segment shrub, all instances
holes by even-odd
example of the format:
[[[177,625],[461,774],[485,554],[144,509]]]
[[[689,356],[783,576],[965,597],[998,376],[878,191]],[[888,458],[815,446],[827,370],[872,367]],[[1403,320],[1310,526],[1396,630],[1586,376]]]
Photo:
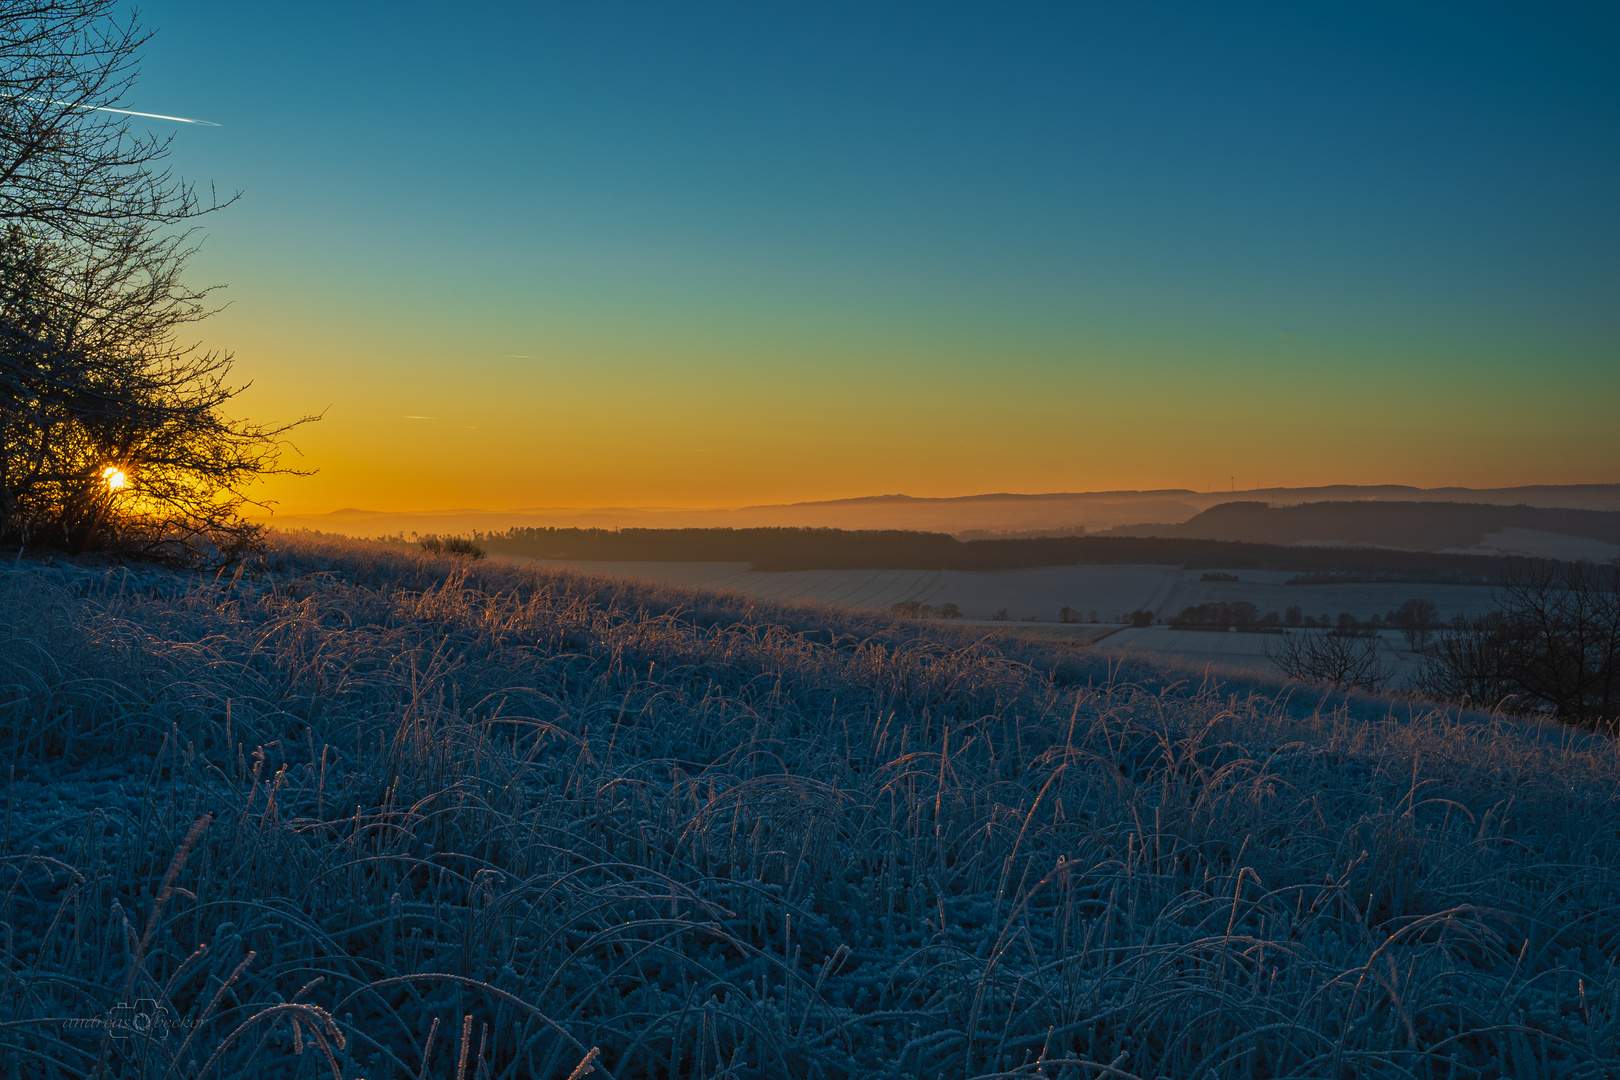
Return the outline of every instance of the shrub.
[[[486,553],[482,546],[467,538],[427,536],[417,541],[423,551],[431,554],[457,556],[478,560],[485,558]]]

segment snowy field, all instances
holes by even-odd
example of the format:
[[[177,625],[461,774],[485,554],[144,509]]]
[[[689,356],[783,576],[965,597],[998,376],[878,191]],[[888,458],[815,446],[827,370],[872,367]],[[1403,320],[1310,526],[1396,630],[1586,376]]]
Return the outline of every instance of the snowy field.
[[[1267,652],[1278,647],[1280,635],[1259,633],[1185,630],[1164,626],[1142,628],[1124,627],[1096,642],[1098,651],[1113,656],[1125,654],[1150,656],[1182,667],[1198,670],[1210,667],[1230,673],[1247,672],[1273,676],[1277,670]],[[1384,631],[1378,634],[1378,661],[1392,674],[1390,685],[1396,687],[1413,686],[1423,659],[1408,650],[1403,637],[1397,632]]]
[[[289,541],[252,572],[214,577],[18,562],[0,568],[0,722],[6,741],[6,814],[0,860],[0,1059],[9,1077],[547,1080],[572,1076],[754,1080],[1353,1077],[1598,1078],[1620,1071],[1620,754],[1602,737],[1398,697],[1350,696],[1222,669],[1192,680],[1131,647],[1161,630],[1123,631],[1086,650],[1054,639],[1108,628],[1033,628],[1054,640],[822,606],[795,606],[511,564],[467,563],[358,545]],[[1167,639],[1166,648],[1236,657],[1252,634]]]
[[[969,621],[984,621],[1004,609],[1012,622],[1057,623],[1063,606],[1114,625],[1120,615],[1144,608],[1165,619],[1198,604],[1244,600],[1254,603],[1262,614],[1300,605],[1305,615],[1335,620],[1342,611],[1364,618],[1385,614],[1414,596],[1433,600],[1443,622],[1458,614],[1475,616],[1491,608],[1491,589],[1481,586],[1414,584],[1285,585],[1293,572],[1237,570],[1238,582],[1207,582],[1200,579],[1209,571],[1150,565],[1063,566],[1004,571],[834,570],[754,573],[747,563],[645,562],[534,560],[511,558],[510,562],[546,565],[578,572],[727,591],[776,602],[803,601],[877,611],[908,600],[936,606],[955,602]],[[1239,658],[1247,664],[1264,646],[1250,634],[1241,642],[1212,641],[1165,632],[1108,639],[1114,646],[1129,642],[1140,651],[1158,651],[1198,658]],[[1071,633],[1048,628],[1048,635]]]
[[[1014,620],[1036,615],[1041,621],[1055,621],[1064,605],[1088,612],[1095,608],[1104,622],[1153,602],[1154,598],[1166,596],[1183,572],[1178,568],[1159,566],[1071,566],[988,572],[903,570],[840,570],[753,572],[747,563],[630,562],[545,560],[541,563],[588,573],[644,578],[652,581],[734,591],[771,601],[801,601],[886,611],[894,604],[912,600],[937,606],[955,602],[969,619],[986,619],[1005,607]]]

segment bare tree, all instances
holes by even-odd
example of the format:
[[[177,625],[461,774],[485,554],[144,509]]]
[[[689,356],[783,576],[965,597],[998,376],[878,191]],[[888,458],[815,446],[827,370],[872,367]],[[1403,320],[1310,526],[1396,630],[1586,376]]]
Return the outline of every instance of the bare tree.
[[[1287,633],[1278,638],[1275,645],[1268,645],[1267,655],[1289,677],[1303,681],[1329,684],[1342,689],[1377,689],[1387,684],[1395,671],[1381,661],[1378,654],[1379,637],[1333,633]]]
[[[218,207],[217,199],[200,200],[194,189],[162,167],[171,138],[132,132],[128,94],[134,84],[140,52],[150,37],[131,12],[120,21],[118,0],[22,0],[0,8],[0,174],[0,220],[93,249],[118,249],[128,244],[115,238],[148,225],[167,227]]]
[[[1514,709],[1522,695],[1513,674],[1514,641],[1518,633],[1512,621],[1498,611],[1472,620],[1459,615],[1451,628],[1438,636],[1418,679],[1419,687],[1431,696],[1487,709]]]
[[[181,276],[194,247],[190,222],[222,205],[216,197],[204,199],[164,167],[169,139],[133,133],[126,99],[146,35],[131,15],[120,22],[116,0],[26,0],[0,7],[0,479],[0,537],[14,542],[55,544],[78,550],[109,543],[151,554],[187,558],[204,553],[229,556],[254,542],[256,531],[239,518],[247,483],[277,467],[288,425],[267,427],[229,419],[224,408],[244,388],[229,384],[230,354],[201,352],[176,338],[181,328],[206,316],[208,288],[189,289]]]
[[[1437,696],[1469,699],[1490,706],[1506,704],[1525,710],[1548,710],[1568,722],[1601,729],[1612,728],[1620,714],[1620,561],[1606,565],[1525,560],[1511,564],[1495,597],[1497,610],[1475,620],[1460,619],[1440,638],[1423,676],[1423,686]]]
[[[1429,638],[1440,626],[1436,605],[1427,599],[1415,598],[1406,601],[1388,616],[1389,621],[1402,631],[1410,649],[1421,650],[1426,646]]]

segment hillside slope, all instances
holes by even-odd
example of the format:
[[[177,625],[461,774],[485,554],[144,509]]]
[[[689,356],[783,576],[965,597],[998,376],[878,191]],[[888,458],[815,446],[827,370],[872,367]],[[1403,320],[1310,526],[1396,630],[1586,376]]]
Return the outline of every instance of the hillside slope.
[[[235,580],[21,563],[0,568],[0,708],[10,767],[0,879],[1,1056],[22,1076],[564,1077],[599,1047],[598,1075],[781,1078],[1080,1076],[1598,1076],[1620,1068],[1620,945],[1605,914],[1620,904],[1620,757],[1609,742],[1489,717],[1273,684],[1195,680],[1057,647],[987,647],[968,634],[837,612],[353,546],[289,542]]]
[[[1620,511],[1444,502],[1316,502],[1275,508],[1263,502],[1239,501],[1212,507],[1179,524],[1132,525],[1112,530],[1109,535],[1176,537],[1281,545],[1330,542],[1429,551],[1477,547],[1487,535],[1513,528],[1598,540],[1608,544],[1620,544]]]

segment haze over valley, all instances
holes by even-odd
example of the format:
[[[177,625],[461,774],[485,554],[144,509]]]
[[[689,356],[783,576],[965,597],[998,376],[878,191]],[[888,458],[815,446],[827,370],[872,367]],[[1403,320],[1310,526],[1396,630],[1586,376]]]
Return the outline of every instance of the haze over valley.
[[[714,509],[575,507],[502,510],[394,511],[346,508],[315,514],[277,513],[260,519],[280,528],[301,528],[364,537],[409,533],[455,534],[502,531],[513,527],[638,528],[721,528],[788,527],[856,529],[905,529],[956,534],[1087,531],[1180,524],[1215,506],[1231,502],[1263,502],[1271,508],[1332,501],[1450,502],[1620,512],[1620,483],[1487,489],[1338,485],[1328,487],[1209,492],[1187,490],[1033,494],[993,494],[940,498],[888,495],[803,503]]]

